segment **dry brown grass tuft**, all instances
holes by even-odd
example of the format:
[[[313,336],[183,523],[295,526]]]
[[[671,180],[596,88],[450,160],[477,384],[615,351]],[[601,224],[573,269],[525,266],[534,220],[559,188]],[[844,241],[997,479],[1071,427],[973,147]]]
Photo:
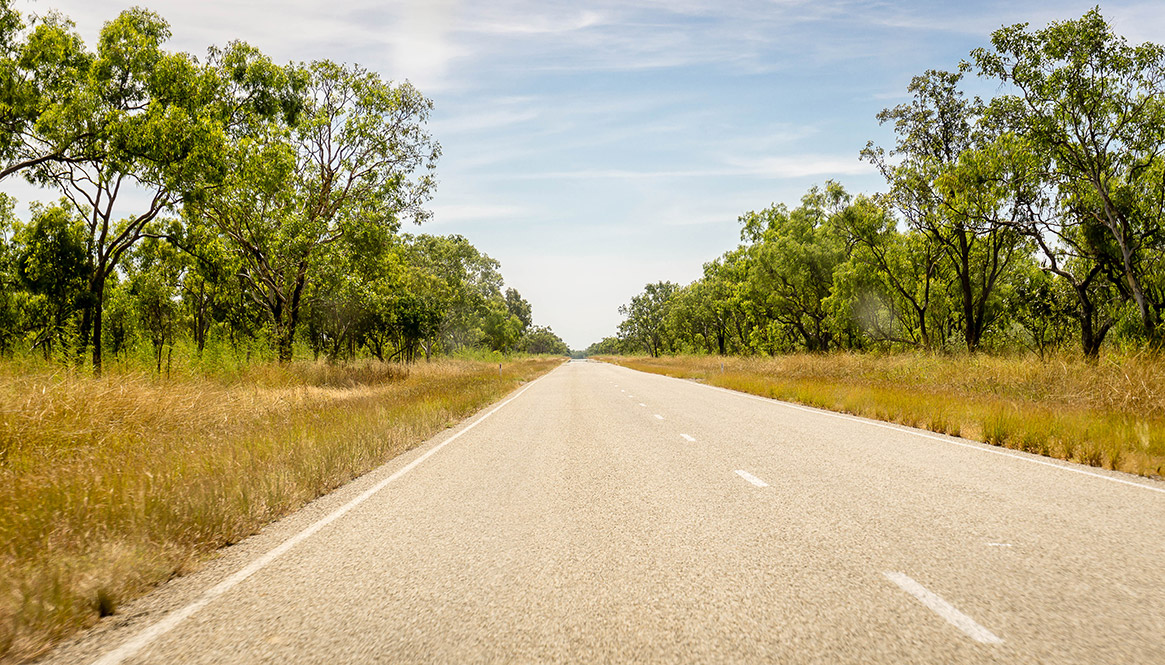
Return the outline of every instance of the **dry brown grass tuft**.
[[[25,661],[160,582],[194,568],[213,550],[251,535],[264,524],[392,458],[559,363],[558,359],[509,362],[500,378],[496,364],[452,360],[401,367],[376,363],[341,366],[318,363],[254,366],[230,377],[185,376],[168,380],[146,374],[109,372],[101,379],[0,364],[0,532],[0,663]]]
[[[1153,477],[1165,476],[1165,357],[1148,353],[1108,356],[1094,364],[1069,355],[1042,361],[1035,357],[951,356],[924,354],[838,354],[828,355],[799,354],[772,358],[671,357],[665,358],[607,358],[603,359],[640,370],[694,379],[737,390],[976,439],[997,445]]]

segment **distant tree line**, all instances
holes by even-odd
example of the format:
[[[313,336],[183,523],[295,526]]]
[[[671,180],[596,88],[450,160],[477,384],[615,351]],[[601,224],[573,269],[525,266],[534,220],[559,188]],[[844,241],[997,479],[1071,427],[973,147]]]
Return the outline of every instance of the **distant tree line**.
[[[1165,49],[1156,44],[1128,45],[1094,8],[1078,20],[1055,22],[1035,32],[1022,23],[993,32],[990,47],[977,49],[954,71],[927,71],[909,84],[912,101],[881,112],[877,119],[892,126],[897,139],[889,150],[870,143],[860,154],[886,177],[888,192],[853,197],[834,181],[810,190],[794,210],[780,204],[740,216],[742,245],[705,265],[703,277],[686,286],[665,282],[650,284],[622,308],[618,336],[596,343],[589,352],[767,354],[781,352],[918,348],[932,350],[1029,348],[1041,355],[1074,342],[1086,357],[1096,357],[1106,342],[1159,348],[1165,332]],[[986,102],[960,89],[968,72],[990,80],[1006,92]]]
[[[160,16],[141,8],[128,9],[103,27],[95,48],[89,48],[62,14],[28,18],[0,0],[0,180],[19,176],[60,196],[55,202],[34,204],[30,220],[18,220],[11,197],[0,199],[0,354],[33,352],[82,364],[88,359],[99,374],[105,357],[149,344],[160,366],[163,351],[182,339],[200,353],[210,344],[261,350],[284,362],[298,350],[339,360],[363,354],[402,362],[467,348],[566,354],[566,345],[548,329],[533,326],[530,305],[513,289],[504,290],[498,264],[462,238],[401,234],[402,221],[425,222],[440,148],[424,128],[432,103],[408,83],[394,84],[363,68],[326,61],[280,66],[242,41],[209,50],[205,59],[165,50],[170,27]]]

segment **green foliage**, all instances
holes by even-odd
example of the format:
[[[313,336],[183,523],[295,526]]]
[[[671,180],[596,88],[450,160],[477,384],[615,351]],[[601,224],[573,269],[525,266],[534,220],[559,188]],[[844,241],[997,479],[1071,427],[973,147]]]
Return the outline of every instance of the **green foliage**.
[[[666,326],[667,313],[673,298],[679,290],[679,285],[671,282],[659,282],[652,284],[648,284],[642,294],[634,296],[629,304],[620,307],[619,311],[626,317],[619,327],[619,336],[629,347],[638,346],[650,355],[654,357],[671,350],[668,344],[671,338]]]
[[[94,46],[87,46],[68,19],[57,13],[26,21],[6,0],[0,0],[0,178],[18,176],[57,190],[65,198],[55,206],[38,206],[30,223],[16,221],[9,198],[0,201],[0,355],[22,350],[83,364],[83,354],[91,350],[94,373],[100,373],[103,353],[149,363],[160,373],[176,352],[193,354],[203,365],[271,357],[286,361],[304,351],[345,362],[363,355],[406,362],[479,348],[507,354],[529,348],[556,353],[566,346],[548,329],[534,328],[531,306],[515,289],[504,290],[498,264],[461,237],[400,235],[402,221],[425,222],[439,147],[425,129],[432,103],[410,84],[391,82],[359,66],[326,61],[280,65],[244,42],[211,48],[205,61],[165,49],[171,28],[159,15],[139,7],[126,10],[104,25]],[[132,190],[137,208],[124,217],[125,193]]]
[[[990,48],[977,49],[954,71],[928,70],[908,84],[911,101],[880,112],[877,119],[892,126],[896,142],[888,149],[869,143],[860,155],[883,173],[889,189],[882,194],[852,198],[835,182],[809,191],[795,210],[779,205],[741,216],[742,245],[705,266],[704,277],[661,298],[650,287],[624,307],[618,343],[603,342],[603,352],[766,354],[807,351],[919,348],[936,351],[1029,349],[1045,357],[1077,336],[1083,356],[1095,359],[1106,340],[1121,347],[1160,346],[1165,325],[1165,47],[1156,44],[1128,45],[1094,8],[1078,20],[1056,22],[1033,32],[1023,23],[994,31]],[[996,80],[1007,93],[986,101],[963,93],[963,78],[971,71]]]

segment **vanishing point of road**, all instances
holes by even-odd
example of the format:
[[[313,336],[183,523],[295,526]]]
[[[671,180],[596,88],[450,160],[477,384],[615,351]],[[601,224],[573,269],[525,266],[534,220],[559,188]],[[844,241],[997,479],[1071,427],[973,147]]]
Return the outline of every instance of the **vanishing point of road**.
[[[606,663],[610,662],[853,663],[1165,663],[1165,484],[900,427],[776,402],[600,363],[571,361],[475,417],[233,547],[195,574],[173,581],[49,656],[53,663]]]

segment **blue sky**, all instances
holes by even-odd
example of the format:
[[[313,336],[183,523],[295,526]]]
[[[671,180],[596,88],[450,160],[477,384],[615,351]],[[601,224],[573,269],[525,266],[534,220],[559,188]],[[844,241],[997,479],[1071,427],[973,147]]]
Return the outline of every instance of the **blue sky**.
[[[536,322],[550,326],[576,349],[615,333],[619,307],[651,281],[689,282],[701,275],[701,264],[738,245],[738,215],[779,202],[795,204],[808,187],[835,178],[854,193],[879,191],[883,183],[857,156],[868,139],[888,146],[891,134],[874,119],[879,110],[905,101],[908,80],[930,68],[952,68],[1000,25],[1025,21],[1035,26],[1084,14],[1096,1],[1034,0],[945,2],[872,0],[648,0],[644,2],[531,0],[139,0],[15,0],[24,12],[64,11],[92,44],[101,24],[134,3],[152,8],[172,23],[171,49],[202,55],[207,46],[241,38],[280,62],[318,59],[357,62],[393,80],[409,79],[436,102],[431,128],[443,148],[433,221],[416,230],[437,234],[458,233],[501,262],[505,279],[532,303]],[[1101,10],[1130,41],[1165,41],[1165,5],[1153,0],[1104,3]]]

